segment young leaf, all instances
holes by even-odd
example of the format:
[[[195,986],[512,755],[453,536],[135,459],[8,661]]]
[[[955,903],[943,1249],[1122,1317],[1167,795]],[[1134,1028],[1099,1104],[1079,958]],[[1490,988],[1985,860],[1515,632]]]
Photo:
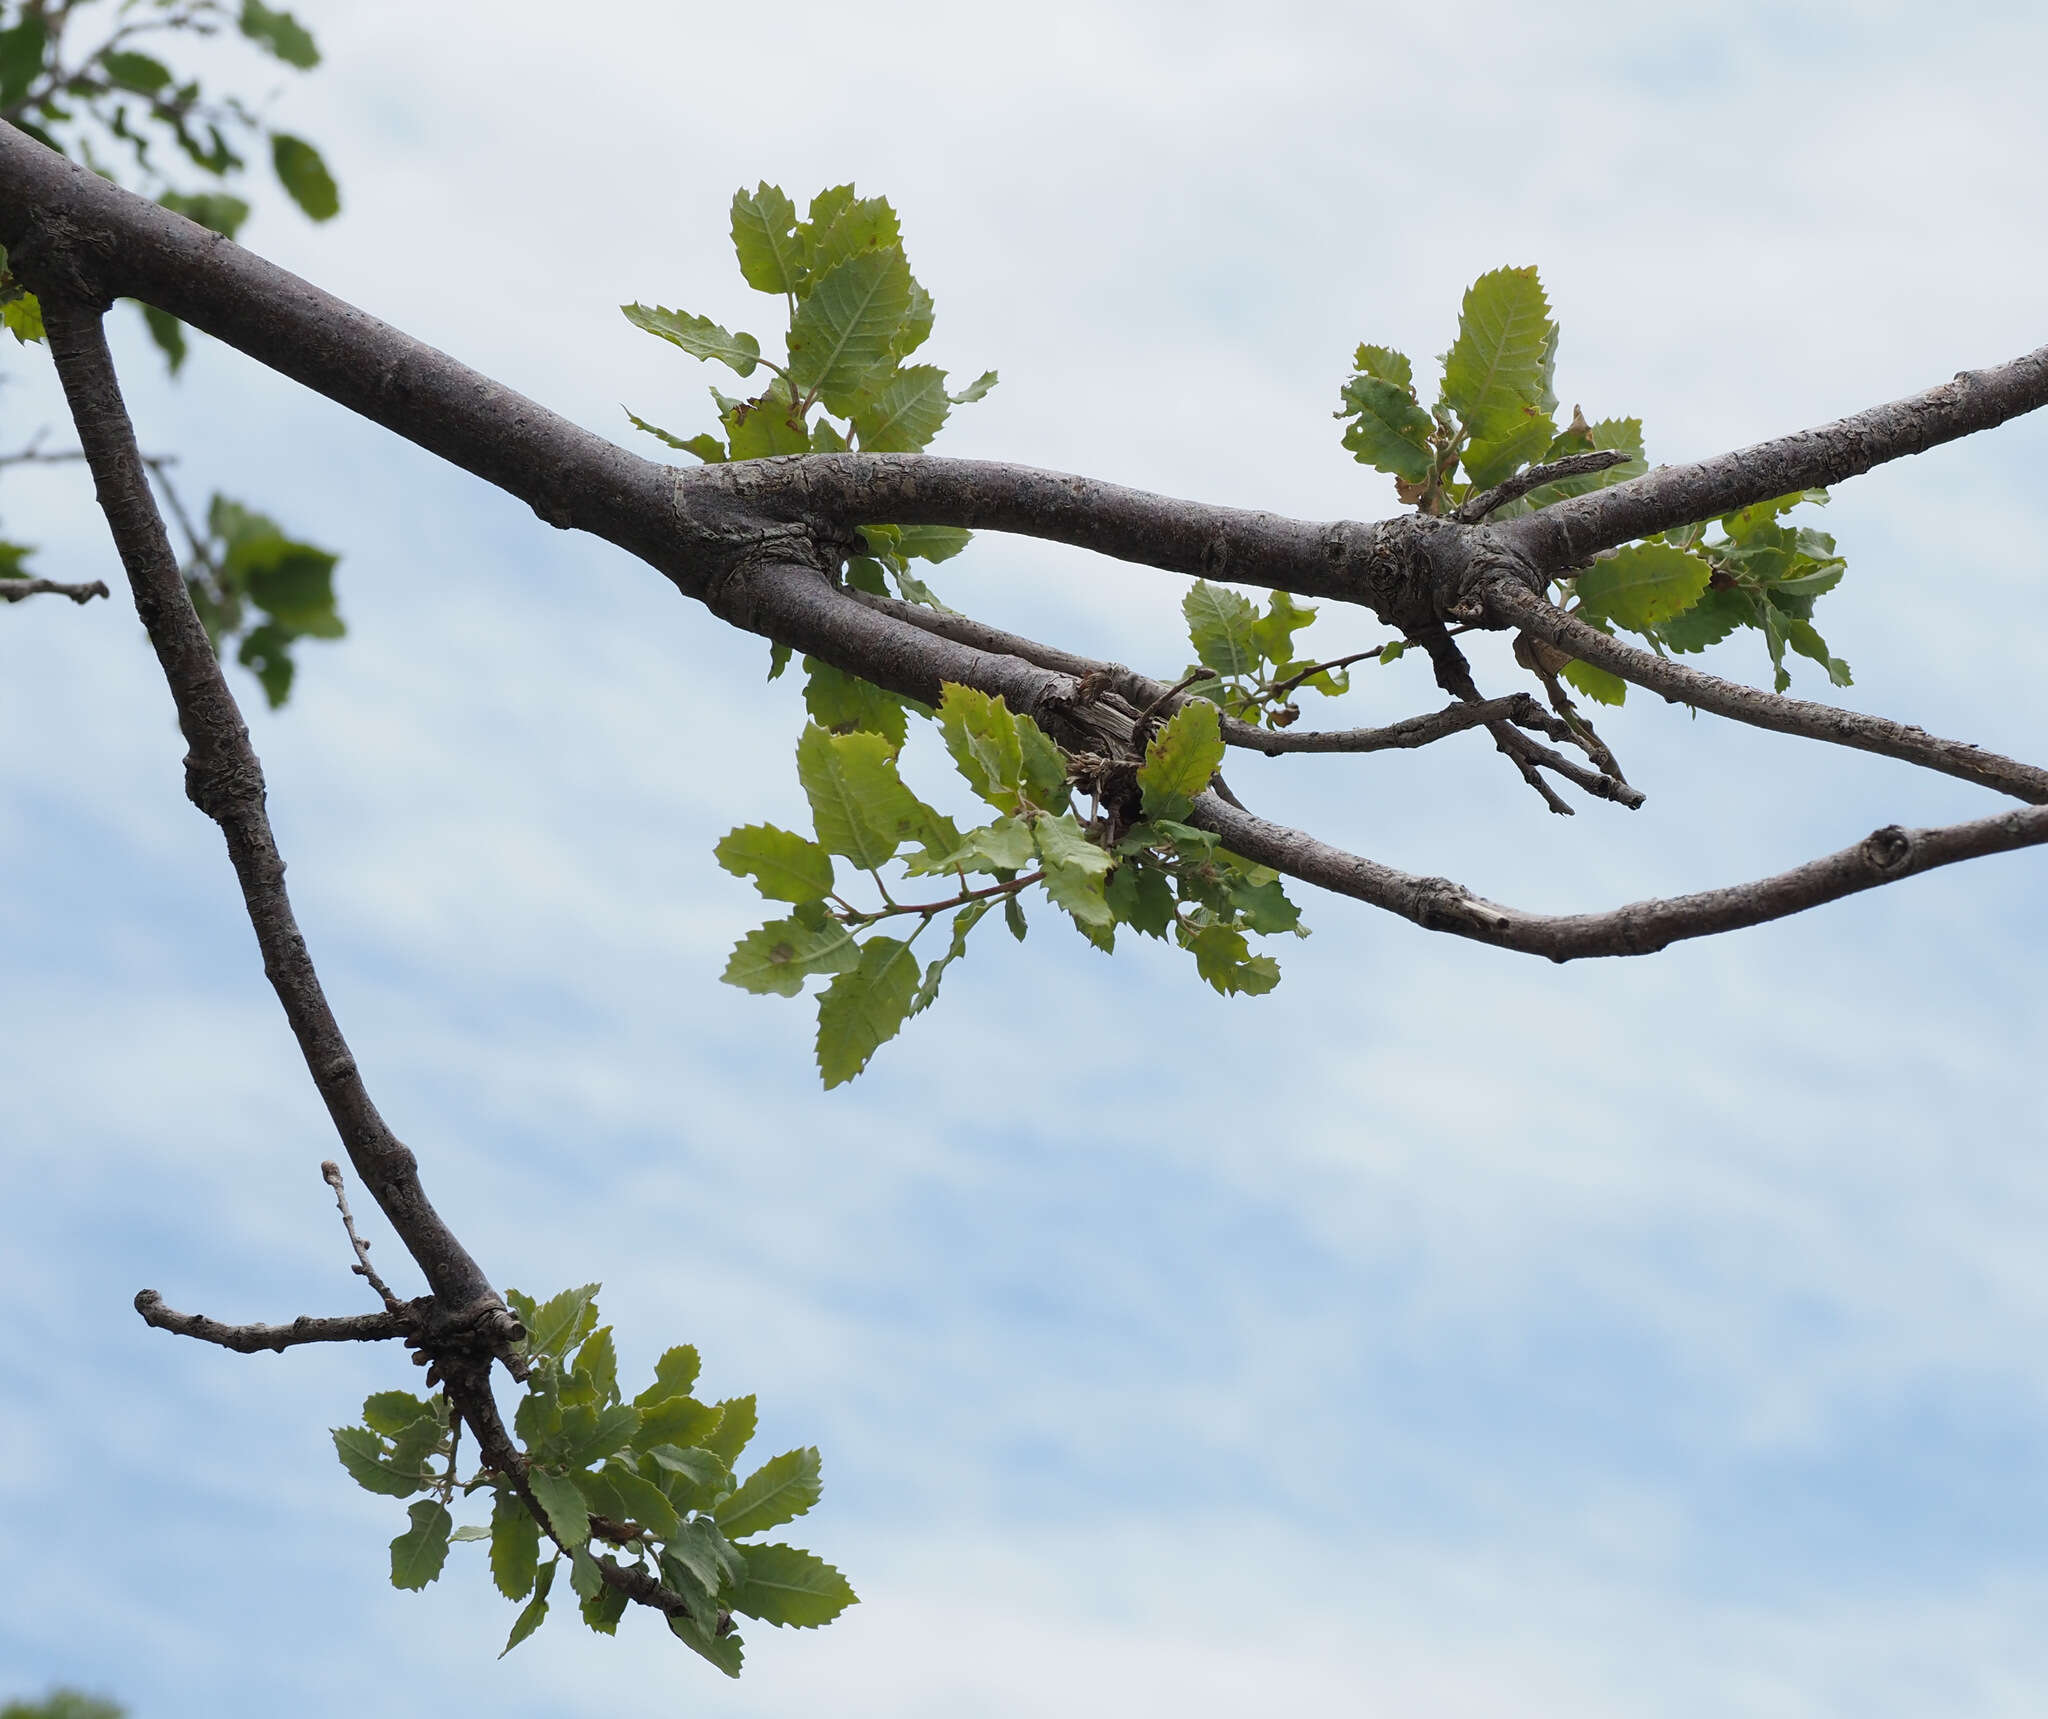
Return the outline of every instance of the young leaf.
[[[757,1425],[757,1403],[753,1394],[719,1403],[722,1415],[715,1429],[700,1441],[702,1446],[721,1458],[729,1468],[734,1467],[748,1442],[752,1439]]]
[[[789,1522],[812,1508],[821,1497],[821,1468],[819,1451],[813,1446],[775,1456],[759,1468],[712,1513],[721,1531],[734,1540]]]
[[[1444,359],[1443,399],[1456,413],[1474,441],[1494,439],[1521,420],[1524,407],[1541,411],[1547,388],[1547,365],[1553,354],[1554,324],[1535,268],[1502,268],[1483,275],[1464,295],[1458,337]]]
[[[1205,790],[1224,757],[1218,709],[1204,699],[1190,699],[1155,735],[1148,746],[1145,761],[1136,775],[1147,817],[1175,819],[1185,815],[1196,796]]]
[[[902,556],[937,563],[951,559],[965,549],[973,536],[967,529],[934,525],[916,525],[894,528],[897,532],[897,553]]]
[[[782,190],[763,181],[751,195],[742,190],[735,193],[731,209],[731,232],[742,276],[755,289],[777,295],[796,295],[802,289],[808,272],[802,259],[802,246],[796,235],[797,219],[794,205]]]
[[[304,139],[281,132],[271,135],[274,170],[280,183],[292,199],[310,219],[322,223],[339,213],[340,205],[338,189],[317,149]]]
[[[786,381],[778,376],[756,400],[728,401],[713,391],[721,406],[721,421],[726,429],[730,460],[737,461],[809,452],[811,438]]]
[[[548,1597],[556,1565],[551,1561],[540,1568],[531,1599],[516,1619],[505,1647],[499,1655],[500,1659],[533,1634],[544,1620],[548,1610]]]
[[[759,893],[767,899],[799,904],[822,900],[831,893],[834,879],[831,858],[821,847],[805,838],[772,825],[764,824],[738,827],[724,836],[713,851],[720,866],[736,876],[751,876]]]
[[[421,1420],[439,1416],[440,1412],[435,1406],[409,1393],[395,1390],[375,1393],[366,1398],[363,1407],[364,1423],[375,1431],[388,1437],[397,1435]]]
[[[841,671],[822,660],[806,656],[803,663],[806,671],[805,706],[813,721],[833,732],[862,731],[881,735],[890,742],[892,752],[899,751],[907,736],[908,716],[904,700],[871,683]]]
[[[1686,611],[1705,593],[1713,571],[1707,560],[1663,544],[1643,543],[1625,547],[1596,562],[1576,579],[1578,603],[1588,619],[1604,619],[1641,633]]]
[[[855,404],[852,419],[863,452],[916,452],[928,445],[944,424],[950,406],[945,371],[930,365],[917,365],[895,371],[876,394]]]
[[[1085,926],[1104,928],[1114,925],[1115,916],[1104,896],[1104,881],[1113,861],[1106,851],[1089,840],[1071,814],[1057,817],[1043,816],[1033,819],[1032,830],[1045,871],[1044,886],[1049,897]]]
[[[1544,454],[1557,433],[1550,416],[1525,407],[1519,420],[1509,417],[1500,431],[1489,439],[1470,443],[1462,455],[1463,467],[1475,489],[1489,489]]]
[[[1119,923],[1126,923],[1143,934],[1162,939],[1175,918],[1173,891],[1165,875],[1154,867],[1135,859],[1126,859],[1107,880],[1105,897]]]
[[[419,1590],[437,1579],[446,1561],[453,1519],[447,1509],[437,1501],[421,1500],[409,1505],[410,1527],[390,1543],[392,1586],[402,1590]]]
[[[595,1632],[613,1636],[629,1602],[627,1593],[606,1583],[595,1594],[580,1600],[580,1614],[585,1624]]]
[[[1017,719],[1000,695],[992,696],[956,683],[944,683],[938,717],[942,735],[960,773],[979,797],[1003,812],[1014,811],[1025,767]]]
[[[588,1513],[583,1496],[571,1478],[536,1465],[528,1469],[527,1482],[534,1497],[548,1517],[549,1524],[562,1542],[574,1548],[581,1548],[589,1538]]]
[[[1356,372],[1392,385],[1407,392],[1413,400],[1413,382],[1412,365],[1407,356],[1393,349],[1362,343],[1354,354],[1353,366]]]
[[[1754,601],[1747,592],[1732,588],[1709,589],[1696,604],[1658,626],[1657,637],[1666,647],[1677,652],[1697,652],[1728,637],[1741,625],[1757,625]]]
[[[1199,975],[1220,993],[1257,995],[1269,992],[1280,982],[1278,965],[1270,956],[1251,956],[1243,932],[1219,923],[1211,923],[1183,939],[1195,958]]]
[[[1627,683],[1607,670],[1578,659],[1573,659],[1564,665],[1562,677],[1566,683],[1589,698],[1604,705],[1620,706],[1626,701]]]
[[[751,375],[761,362],[759,341],[749,333],[731,333],[707,318],[662,307],[651,307],[635,303],[620,306],[624,316],[638,328],[663,338],[698,360],[722,362],[743,378]]]
[[[1197,579],[1185,596],[1182,606],[1192,644],[1201,663],[1222,677],[1253,674],[1261,660],[1255,634],[1259,616],[1256,607],[1238,592]]]
[[[881,250],[851,256],[818,279],[803,302],[788,336],[791,375],[797,387],[822,399],[829,410],[844,416],[854,410],[874,373],[891,362],[891,342],[910,305],[910,275],[900,251]]]
[[[616,1347],[610,1327],[600,1327],[587,1338],[575,1357],[573,1373],[586,1384],[592,1400],[601,1405],[614,1403],[618,1400]]]
[[[657,1538],[667,1540],[679,1530],[680,1520],[675,1507],[658,1486],[621,1462],[614,1460],[606,1463],[601,1475],[616,1495],[624,1519],[653,1530]]]
[[[850,184],[831,188],[813,198],[804,227],[810,273],[823,278],[836,264],[853,257],[880,251],[893,251],[901,257],[900,225],[892,206],[883,198],[858,198]]]
[[[983,373],[961,391],[950,396],[951,401],[955,406],[976,402],[983,398],[997,385],[999,379],[997,371],[991,370]]]
[[[964,955],[968,936],[993,905],[993,898],[985,898],[967,904],[956,912],[952,921],[950,942],[946,952],[929,963],[918,991],[912,1001],[909,1012],[913,1017],[931,1006],[935,1000],[946,969]]]
[[[771,1543],[746,1548],[747,1574],[731,1598],[731,1610],[778,1626],[817,1627],[830,1622],[858,1598],[838,1570],[805,1550]]]
[[[535,1309],[531,1318],[522,1319],[528,1329],[528,1355],[559,1359],[591,1333],[596,1325],[595,1298],[601,1286],[594,1283],[559,1292]]]
[[[493,1500],[490,1563],[494,1584],[507,1599],[524,1598],[532,1589],[538,1565],[540,1527],[529,1508],[509,1487],[500,1487]]]
[[[870,936],[862,947],[859,967],[836,976],[820,997],[816,1049],[817,1062],[827,1090],[851,1079],[863,1070],[876,1050],[900,1031],[919,984],[920,968],[906,944],[884,936]]]
[[[687,1449],[702,1445],[719,1425],[722,1411],[718,1406],[703,1404],[687,1396],[676,1396],[654,1402],[641,1409],[641,1425],[634,1437],[635,1449],[654,1452],[666,1444]]]
[[[725,463],[727,456],[726,446],[719,439],[704,432],[688,438],[680,437],[640,417],[629,409],[623,408],[634,427],[653,436],[672,448],[692,453],[705,463]]]
[[[1428,444],[1434,421],[1414,400],[1410,389],[1373,375],[1360,375],[1346,383],[1342,392],[1343,409],[1336,416],[1353,420],[1342,436],[1343,445],[1358,461],[1410,482],[1423,482],[1431,469],[1432,457]]]
[[[385,1460],[383,1441],[374,1432],[362,1427],[332,1429],[332,1436],[339,1459],[357,1484],[374,1493],[401,1498],[421,1490],[426,1482],[417,1471],[402,1472]]]

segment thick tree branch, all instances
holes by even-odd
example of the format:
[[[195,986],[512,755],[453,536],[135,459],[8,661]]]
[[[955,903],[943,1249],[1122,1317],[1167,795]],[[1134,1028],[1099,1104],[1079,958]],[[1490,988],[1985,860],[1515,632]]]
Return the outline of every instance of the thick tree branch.
[[[474,1328],[496,1348],[516,1325],[484,1274],[426,1199],[413,1154],[393,1135],[375,1108],[322,990],[284,886],[284,869],[267,816],[262,768],[188,592],[152,496],[107,348],[99,312],[30,277],[40,294],[53,358],[141,617],[169,685],[187,743],[187,796],[221,827],[269,978],[351,1161],[424,1274],[436,1300],[436,1322],[450,1329]]]
[[[405,1320],[389,1312],[329,1317],[301,1316],[287,1325],[228,1325],[199,1314],[181,1313],[167,1306],[158,1292],[147,1288],[136,1295],[134,1305],[145,1322],[154,1328],[216,1344],[242,1354],[266,1351],[281,1352],[289,1347],[324,1342],[378,1341],[405,1336],[411,1328]]]
[[[1568,653],[1667,698],[1754,726],[1887,756],[1989,787],[2032,804],[2048,803],[2048,771],[1886,719],[1779,695],[1716,677],[1681,663],[1626,644],[1583,623],[1517,584],[1503,580],[1486,588],[1483,599],[1489,614],[1500,624],[1519,627]]]
[[[1421,926],[1561,962],[1578,958],[1651,954],[1677,941],[1723,933],[1767,922],[1949,864],[2048,843],[2048,806],[2008,811],[1985,819],[1929,829],[1882,828],[1849,848],[1755,882],[1678,897],[1642,901],[1604,912],[1567,915],[1534,914],[1485,900],[1446,878],[1416,876],[1355,855],[1228,805],[1212,792],[1199,799],[1188,821],[1216,833],[1231,851],[1314,885],[1367,902]]]
[[[2008,363],[1984,370],[1961,372],[1948,384],[1820,426],[1702,461],[1660,468],[1621,484],[1565,500],[1498,526],[1541,571],[1555,573],[1585,561],[1595,553],[1671,527],[1701,521],[1804,489],[1833,485],[1885,463],[1990,428],[2048,404],[2048,345]]]
[[[94,598],[108,598],[110,594],[106,583],[98,580],[81,583],[70,583],[32,577],[15,579],[0,579],[0,602],[15,603],[35,595],[45,594],[67,596],[80,605]]]

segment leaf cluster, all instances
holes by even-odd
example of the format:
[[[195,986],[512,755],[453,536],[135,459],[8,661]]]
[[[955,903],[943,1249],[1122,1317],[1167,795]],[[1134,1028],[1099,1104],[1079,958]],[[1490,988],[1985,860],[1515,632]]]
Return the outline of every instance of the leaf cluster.
[[[1388,347],[1360,345],[1342,392],[1343,445],[1361,462],[1394,476],[1398,498],[1426,513],[1441,514],[1531,468],[1597,450],[1628,456],[1605,471],[1555,479],[1490,509],[1491,519],[1506,520],[1646,472],[1641,420],[1615,417],[1588,424],[1578,407],[1560,429],[1553,381],[1560,334],[1535,268],[1504,267],[1481,276],[1464,295],[1456,340],[1443,356],[1439,392],[1429,410],[1421,406],[1409,357]],[[1839,582],[1845,567],[1826,533],[1780,525],[1780,516],[1803,501],[1826,502],[1826,493],[1814,489],[1727,516],[1714,539],[1700,523],[1607,553],[1563,580],[1579,618],[1604,631],[1631,630],[1659,650],[1698,651],[1746,626],[1763,634],[1779,692],[1789,685],[1787,649],[1819,662],[1836,685],[1849,685],[1848,665],[1832,655],[1812,623],[1813,600]],[[1591,664],[1566,660],[1562,676],[1576,689],[1601,703],[1621,704],[1626,683]]]
[[[1196,662],[1181,679],[1181,689],[1215,702],[1232,716],[1278,729],[1291,725],[1301,714],[1295,695],[1303,688],[1334,698],[1350,689],[1349,664],[1381,653],[1376,650],[1321,663],[1298,651],[1295,635],[1314,621],[1317,610],[1300,604],[1287,591],[1272,591],[1265,611],[1231,588],[1197,579],[1181,604]]]
[[[337,555],[289,537],[275,521],[217,493],[212,499],[203,533],[194,533],[185,572],[187,587],[217,655],[239,641],[236,659],[255,673],[272,709],[285,704],[295,676],[292,648],[301,638],[338,639],[345,634],[331,582]]]
[[[820,1459],[815,1447],[784,1452],[738,1479],[738,1464],[756,1429],[756,1403],[751,1395],[706,1404],[693,1395],[700,1360],[693,1346],[671,1347],[657,1361],[652,1382],[629,1401],[622,1394],[612,1327],[599,1325],[595,1284],[539,1301],[509,1290],[507,1300],[526,1327],[527,1384],[512,1423],[525,1457],[519,1476],[486,1467],[464,1480],[457,1475],[456,1438],[446,1398],[385,1391],[365,1399],[362,1424],[334,1430],[336,1454],[357,1484],[381,1495],[408,1499],[408,1526],[390,1544],[391,1581],[399,1589],[420,1589],[440,1578],[452,1543],[484,1543],[493,1582],[506,1599],[522,1603],[504,1652],[527,1640],[548,1617],[561,1572],[587,1626],[613,1635],[630,1600],[605,1571],[631,1569],[651,1578],[683,1603],[667,1615],[670,1632],[729,1676],[739,1675],[744,1650],[734,1616],[805,1629],[830,1622],[857,1598],[839,1571],[804,1549],[754,1538],[808,1512],[821,1496]],[[489,1499],[489,1520],[456,1525],[455,1512],[480,1494]]]

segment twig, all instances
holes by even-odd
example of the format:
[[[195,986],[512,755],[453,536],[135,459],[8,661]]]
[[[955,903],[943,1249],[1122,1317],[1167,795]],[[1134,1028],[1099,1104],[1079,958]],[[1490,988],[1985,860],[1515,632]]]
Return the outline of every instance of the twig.
[[[357,1230],[346,1198],[344,1181],[339,1165],[330,1159],[321,1165],[323,1178],[332,1189],[347,1236],[356,1255],[354,1273],[364,1277],[383,1302],[387,1310],[395,1314],[403,1304],[370,1264],[369,1242],[361,1237]]]
[[[386,1312],[327,1317],[301,1316],[287,1325],[260,1324],[228,1325],[203,1315],[178,1312],[165,1304],[157,1291],[145,1288],[134,1297],[134,1305],[146,1324],[158,1329],[212,1343],[243,1354],[265,1351],[281,1352],[288,1348],[310,1343],[384,1340],[405,1336],[412,1327],[397,1308]]]
[[[1466,524],[1477,524],[1500,507],[1546,484],[1568,478],[1596,473],[1624,463],[1633,456],[1619,450],[1596,450],[1570,456],[1549,464],[1530,467],[1476,496],[1469,497],[1450,513],[1451,519]]]
[[[0,602],[15,603],[35,595],[46,594],[66,596],[81,604],[95,597],[106,599],[111,595],[104,581],[97,580],[81,583],[69,583],[41,578],[32,577],[15,579],[0,578]]]

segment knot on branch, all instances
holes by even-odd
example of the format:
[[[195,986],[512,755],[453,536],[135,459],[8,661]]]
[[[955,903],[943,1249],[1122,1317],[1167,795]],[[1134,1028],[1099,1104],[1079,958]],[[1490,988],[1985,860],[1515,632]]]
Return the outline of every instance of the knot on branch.
[[[185,758],[186,795],[203,814],[217,823],[226,824],[239,812],[263,804],[266,797],[265,779],[253,753],[204,755],[196,745]]]
[[[1910,835],[1901,826],[1891,825],[1875,831],[1861,844],[1866,857],[1874,868],[1881,873],[1896,872],[1911,859],[1914,844]]]
[[[1541,575],[1512,539],[1485,526],[1418,514],[1399,517],[1371,527],[1343,526],[1332,528],[1330,557],[1359,588],[1359,598],[1382,619],[1412,637],[1450,622],[1486,625],[1481,595],[1490,584],[1505,580],[1541,594],[1547,587]]]
[[[677,472],[672,495],[673,511],[689,552],[692,590],[717,616],[742,629],[755,630],[757,601],[752,590],[755,575],[770,568],[795,566],[834,579],[849,556],[861,553],[864,547],[854,531],[801,507],[791,508],[780,490],[757,496],[761,478],[750,467],[789,467],[798,463],[792,455]]]
[[[22,237],[7,253],[7,269],[45,301],[74,302],[101,314],[110,309],[117,294],[105,283],[116,251],[114,236],[106,230],[85,228],[61,213],[45,211],[34,217]]]

